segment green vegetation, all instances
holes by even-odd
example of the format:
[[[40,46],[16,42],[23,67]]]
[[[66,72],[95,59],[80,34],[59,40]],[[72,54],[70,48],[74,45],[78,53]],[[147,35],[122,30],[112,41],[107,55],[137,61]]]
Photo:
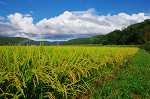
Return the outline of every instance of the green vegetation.
[[[32,41],[25,44],[21,44],[24,45],[35,45],[40,46],[41,43],[45,44],[43,45],[45,46],[56,45],[58,43],[54,42],[56,43],[52,42],[46,41],[33,41],[32,39]]]
[[[26,38],[14,37],[0,37],[0,45],[12,45],[16,44],[21,41],[26,40]],[[27,40],[29,40],[28,38]]]
[[[0,45],[0,98],[19,98],[32,99],[45,98],[47,97],[52,99],[57,98],[57,99],[64,98],[74,98],[78,96],[82,98],[82,94],[88,94],[93,91],[91,86],[96,83],[100,81],[101,82],[99,88],[94,91],[91,96],[96,99],[107,98],[150,98],[150,61],[150,56],[146,51],[150,52],[150,20],[147,19],[143,22],[132,25],[122,30],[116,30],[108,34],[104,35],[94,36],[91,38],[83,38],[70,40],[66,42],[61,43],[57,42],[47,42],[35,41],[28,39],[17,37],[12,38],[4,37],[0,37]],[[93,46],[95,44],[99,45],[112,44],[104,46],[106,47]],[[3,46],[6,45],[16,45],[25,45],[27,46]],[[59,46],[61,45],[81,45],[79,46]],[[31,47],[27,45],[39,45],[41,46]],[[138,46],[139,44],[141,49],[138,52]],[[45,45],[58,45],[56,46],[43,46]],[[30,41],[23,44],[19,42],[27,42],[25,41]],[[104,80],[110,79],[111,76],[111,80],[106,81]],[[90,46],[85,44],[92,44]],[[135,56],[132,58],[130,57]]]
[[[120,47],[90,47],[66,46],[57,46],[4,46],[0,46],[0,67],[1,65],[0,72],[0,97],[5,99],[16,98],[23,99],[21,98],[28,99],[41,99],[47,97],[51,99],[58,98],[56,99],[67,98],[71,98],[79,96],[82,93],[86,93],[91,90],[90,87],[101,78],[105,78],[106,76],[111,75],[114,70],[124,63],[124,61],[138,52],[138,48]]]
[[[144,49],[145,50],[150,53],[150,41],[148,42],[147,43],[140,46],[140,48]]]
[[[142,48],[148,52],[150,53],[150,44],[145,44],[141,46],[143,47]]]
[[[92,36],[94,37],[92,38],[96,38],[102,41],[104,41],[110,44],[121,45],[133,45],[131,44],[137,45],[147,43],[149,40],[150,42],[150,20],[148,19],[143,22],[131,25],[126,28],[122,30],[116,30],[105,35]]]
[[[7,45],[11,46],[12,45],[19,45],[19,44],[24,45],[38,45],[39,46],[41,42],[44,42],[44,45],[47,45],[45,46],[50,45],[55,45],[57,44],[52,42],[46,41],[36,41],[25,38],[17,37],[0,37],[0,45],[6,46]],[[27,43],[25,43],[22,44],[22,42],[25,42]],[[27,42],[26,41],[29,41]]]
[[[105,45],[106,43],[106,42],[98,40],[99,39],[91,38],[76,38],[78,39],[74,39],[61,43],[61,45],[77,45],[90,44],[101,44]]]
[[[127,63],[123,65],[125,66],[123,67],[116,72],[109,81],[105,81],[99,88],[98,87],[92,96],[94,97],[91,99],[105,99],[109,98],[110,99],[117,98],[122,99],[120,98],[127,99],[141,99],[139,98],[145,99],[149,99],[150,97],[150,56],[145,50],[141,49],[140,49],[136,55],[133,58],[129,59]]]

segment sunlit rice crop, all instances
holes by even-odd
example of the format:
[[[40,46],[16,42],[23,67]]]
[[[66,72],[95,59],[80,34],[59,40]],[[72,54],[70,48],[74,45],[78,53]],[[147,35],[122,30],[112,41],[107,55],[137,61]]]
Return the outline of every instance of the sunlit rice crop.
[[[37,46],[33,47],[27,46],[1,46],[0,49],[0,97],[5,98],[33,98],[35,99],[47,97],[50,98],[68,98],[73,96],[77,96],[81,93],[83,93],[89,90],[90,91],[91,82],[92,83],[107,75],[110,75],[118,66],[122,65],[128,58],[133,56],[138,50],[138,48],[120,47],[80,47],[76,46],[72,47],[68,46],[67,47],[63,46]]]

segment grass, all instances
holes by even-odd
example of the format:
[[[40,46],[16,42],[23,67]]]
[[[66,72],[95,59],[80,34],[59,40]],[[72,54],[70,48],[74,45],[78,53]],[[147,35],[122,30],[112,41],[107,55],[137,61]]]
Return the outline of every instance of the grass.
[[[145,50],[141,49],[140,49],[136,55],[128,61],[122,69],[119,69],[109,81],[105,81],[101,86],[94,91],[94,94],[90,95],[93,97],[90,99],[105,99],[109,98],[110,99],[117,98],[122,99],[120,98],[127,99],[133,99],[131,98],[137,99],[141,98],[148,99],[150,98],[150,56]]]

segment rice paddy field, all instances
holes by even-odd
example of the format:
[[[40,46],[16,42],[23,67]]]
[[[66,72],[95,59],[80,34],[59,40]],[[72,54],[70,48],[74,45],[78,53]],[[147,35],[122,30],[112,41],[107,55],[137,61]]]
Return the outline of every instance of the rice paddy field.
[[[95,46],[96,47],[89,46],[85,46],[81,47],[77,46],[32,46],[34,47],[28,46],[0,46],[0,98],[15,98],[22,99],[20,98],[29,99],[39,99],[48,98],[53,99],[72,98],[79,97],[80,94],[85,93],[91,91],[91,86],[99,80],[108,76],[112,74],[120,65],[124,65],[127,60],[133,56],[138,52],[138,48],[134,47],[103,47]]]

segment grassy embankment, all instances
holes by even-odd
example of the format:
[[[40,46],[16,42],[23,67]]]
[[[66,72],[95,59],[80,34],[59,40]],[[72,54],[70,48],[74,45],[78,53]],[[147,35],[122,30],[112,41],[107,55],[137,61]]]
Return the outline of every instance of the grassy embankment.
[[[92,98],[90,99],[103,99],[110,98],[108,99],[117,98],[122,98],[126,99],[130,98],[130,99],[134,98],[135,99],[144,98],[149,99],[150,97],[150,56],[145,50],[141,49],[140,49],[136,55],[127,62],[123,68],[118,70],[109,81],[104,81],[102,85],[101,85],[95,90],[91,96]]]

